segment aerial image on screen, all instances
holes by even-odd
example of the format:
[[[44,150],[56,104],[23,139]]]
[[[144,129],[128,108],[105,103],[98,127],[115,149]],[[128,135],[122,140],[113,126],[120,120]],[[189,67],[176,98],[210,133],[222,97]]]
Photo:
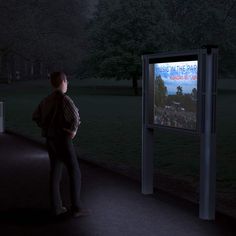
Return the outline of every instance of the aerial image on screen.
[[[154,64],[154,124],[170,127],[181,128],[183,129],[194,130],[196,129],[197,113],[197,81],[198,61],[177,61],[179,62],[157,63]]]

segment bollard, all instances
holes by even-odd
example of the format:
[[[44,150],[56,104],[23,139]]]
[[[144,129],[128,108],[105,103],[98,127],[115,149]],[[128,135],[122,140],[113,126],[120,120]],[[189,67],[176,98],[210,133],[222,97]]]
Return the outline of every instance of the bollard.
[[[4,102],[0,102],[0,133],[3,133],[4,131]]]

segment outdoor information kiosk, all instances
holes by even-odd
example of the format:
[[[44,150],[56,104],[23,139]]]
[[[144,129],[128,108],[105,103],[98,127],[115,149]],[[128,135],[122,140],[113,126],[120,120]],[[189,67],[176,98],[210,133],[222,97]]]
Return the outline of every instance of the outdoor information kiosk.
[[[177,132],[188,133],[191,135],[198,135],[200,138],[200,189],[199,218],[204,219],[211,220],[215,218],[215,193],[216,171],[215,163],[216,137],[216,124],[215,120],[216,100],[216,82],[218,74],[218,49],[213,46],[206,46],[201,49],[188,51],[142,55],[142,62],[143,82],[142,119],[142,194],[153,194],[153,149],[154,129],[158,128]]]

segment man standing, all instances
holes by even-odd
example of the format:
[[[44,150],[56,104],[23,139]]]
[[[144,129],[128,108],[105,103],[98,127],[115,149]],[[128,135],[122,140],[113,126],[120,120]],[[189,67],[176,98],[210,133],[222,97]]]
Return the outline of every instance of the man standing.
[[[78,127],[81,124],[78,109],[69,96],[65,95],[68,85],[67,76],[62,72],[53,72],[50,76],[50,81],[54,91],[48,96],[42,100],[34,112],[32,118],[42,130],[42,136],[46,138],[46,142],[50,161],[50,196],[53,213],[57,216],[67,212],[67,208],[63,206],[60,191],[60,184],[63,165],[67,168],[70,179],[71,203],[71,211],[73,216],[76,217],[89,214],[87,210],[81,208],[80,198],[81,180],[81,175],[74,147],[72,141],[76,134]]]

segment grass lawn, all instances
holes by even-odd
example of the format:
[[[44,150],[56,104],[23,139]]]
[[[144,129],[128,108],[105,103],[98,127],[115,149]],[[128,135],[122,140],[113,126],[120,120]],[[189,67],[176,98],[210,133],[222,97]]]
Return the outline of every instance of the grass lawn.
[[[71,80],[69,86],[69,90],[68,95],[72,97],[79,108],[82,122],[78,135],[74,141],[76,147],[84,153],[88,153],[91,158],[119,165],[141,168],[141,96],[136,97],[132,96],[132,90],[128,87],[81,87],[80,80]],[[163,131],[155,130],[155,168],[164,173],[189,180],[197,183],[199,176],[199,142],[198,138],[187,135],[167,133]],[[235,155],[236,151],[236,109],[233,108],[236,103],[236,93],[219,93],[217,101],[217,192],[236,192],[236,159]],[[41,99],[49,93],[48,81],[26,81],[8,85],[0,84],[0,100],[5,100],[6,110],[6,127],[24,135],[40,140],[40,131],[37,127],[31,120],[31,115],[34,109]]]

